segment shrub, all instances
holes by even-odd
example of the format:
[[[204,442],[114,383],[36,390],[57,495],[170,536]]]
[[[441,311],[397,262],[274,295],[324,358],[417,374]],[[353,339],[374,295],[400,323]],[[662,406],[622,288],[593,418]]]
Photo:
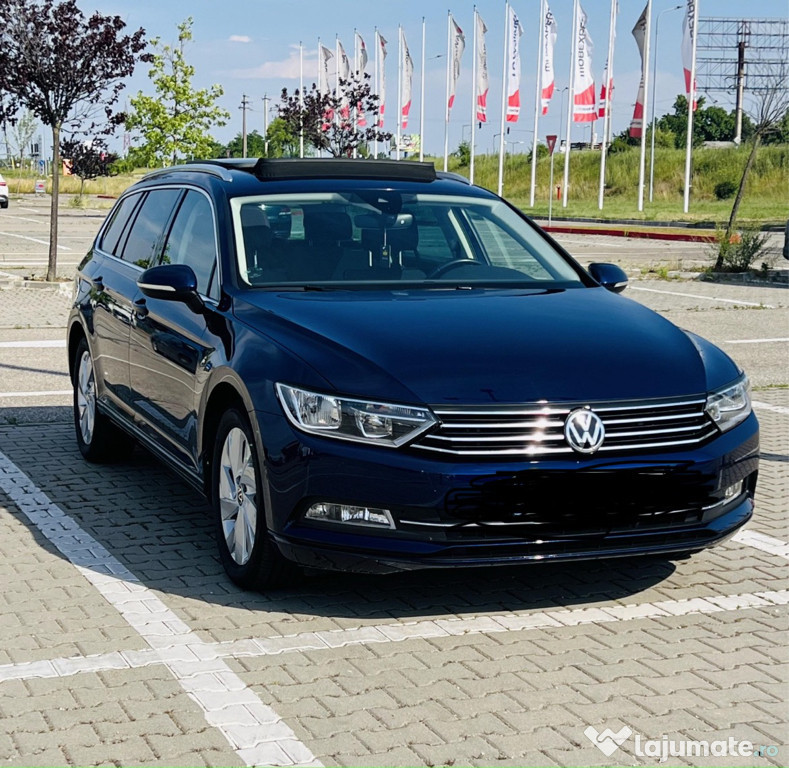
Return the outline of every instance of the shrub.
[[[751,269],[753,265],[763,250],[768,238],[766,234],[758,226],[746,228],[728,238],[725,231],[718,231],[717,236],[717,242],[713,248],[715,257],[720,256],[722,260],[720,271],[725,272],[742,272]]]
[[[714,192],[717,199],[721,200],[730,198],[736,193],[738,186],[736,182],[729,180],[724,180],[715,185]]]

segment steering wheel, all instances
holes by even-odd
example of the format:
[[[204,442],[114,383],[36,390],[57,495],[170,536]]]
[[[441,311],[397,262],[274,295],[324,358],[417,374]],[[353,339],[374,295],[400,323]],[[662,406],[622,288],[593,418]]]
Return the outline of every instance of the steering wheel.
[[[427,279],[435,279],[454,269],[459,267],[472,265],[479,266],[483,266],[483,263],[475,259],[463,258],[459,258],[441,265],[431,272],[427,277]]]

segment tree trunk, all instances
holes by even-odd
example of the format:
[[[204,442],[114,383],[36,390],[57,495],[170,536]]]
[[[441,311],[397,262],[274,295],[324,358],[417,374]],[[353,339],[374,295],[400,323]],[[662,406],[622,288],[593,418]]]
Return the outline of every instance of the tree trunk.
[[[742,175],[739,186],[732,208],[724,236],[729,242],[733,234],[739,208],[743,197],[747,179],[754,162],[762,134],[758,133],[754,137],[753,144],[744,169]],[[723,265],[723,255],[720,250],[714,268],[716,270],[720,270]]]
[[[57,247],[58,225],[59,185],[61,159],[59,141],[61,124],[54,124],[52,128],[53,152],[52,187],[50,221],[50,235],[48,261],[46,280],[52,282],[56,281],[57,271]]]

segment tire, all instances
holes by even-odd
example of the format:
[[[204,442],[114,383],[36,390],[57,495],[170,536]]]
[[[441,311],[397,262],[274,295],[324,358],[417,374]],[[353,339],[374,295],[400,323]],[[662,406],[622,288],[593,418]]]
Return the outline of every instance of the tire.
[[[251,427],[245,413],[233,408],[224,413],[219,423],[214,449],[212,465],[212,501],[216,537],[221,561],[228,577],[242,589],[255,590],[291,585],[297,581],[301,573],[299,568],[283,556],[268,534],[260,466]]]
[[[73,413],[76,438],[79,449],[84,458],[94,463],[106,463],[128,457],[134,446],[134,440],[111,422],[107,416],[99,412],[97,404],[95,374],[92,358],[86,341],[83,337],[77,346],[74,357],[73,376]]]

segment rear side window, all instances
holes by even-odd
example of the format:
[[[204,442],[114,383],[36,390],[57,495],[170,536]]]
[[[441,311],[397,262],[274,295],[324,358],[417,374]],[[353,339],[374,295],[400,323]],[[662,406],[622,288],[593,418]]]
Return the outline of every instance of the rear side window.
[[[122,252],[123,259],[143,268],[147,267],[154,263],[162,244],[164,233],[174,207],[181,193],[180,189],[158,189],[148,193],[133,223]]]
[[[213,213],[210,202],[203,194],[190,189],[186,195],[178,210],[161,258],[161,264],[185,264],[192,268],[197,278],[198,290],[203,295],[212,296],[211,288],[212,278],[216,265],[216,242]]]
[[[133,194],[124,198],[115,208],[111,215],[111,219],[108,226],[105,231],[101,241],[101,249],[110,254],[118,256],[120,251],[119,246],[123,233],[128,229],[128,225],[133,213],[140,201],[141,194]]]

